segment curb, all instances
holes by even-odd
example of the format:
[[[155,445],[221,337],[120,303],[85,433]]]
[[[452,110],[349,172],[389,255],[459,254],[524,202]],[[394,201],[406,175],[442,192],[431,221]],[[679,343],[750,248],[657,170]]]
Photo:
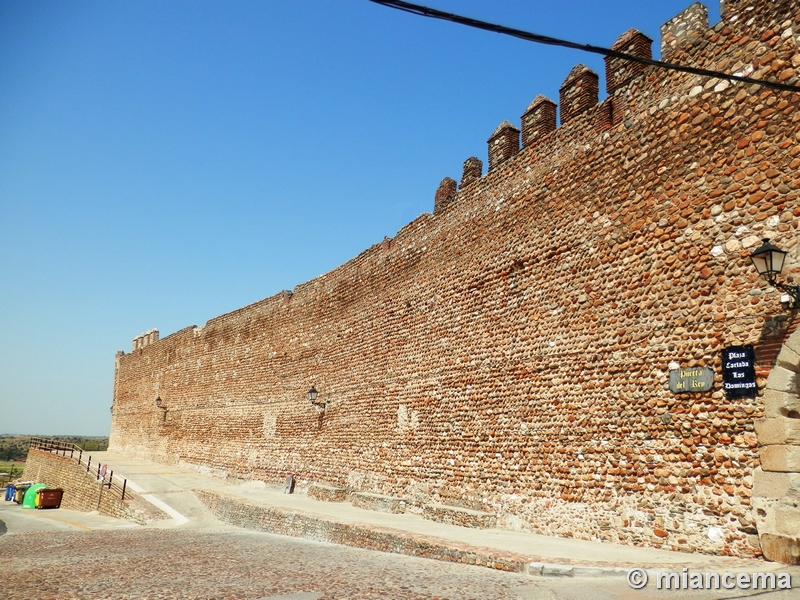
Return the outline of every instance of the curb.
[[[528,565],[527,572],[529,575],[542,577],[601,577],[624,576],[628,573],[629,569],[617,567],[578,566],[555,563],[532,562]]]

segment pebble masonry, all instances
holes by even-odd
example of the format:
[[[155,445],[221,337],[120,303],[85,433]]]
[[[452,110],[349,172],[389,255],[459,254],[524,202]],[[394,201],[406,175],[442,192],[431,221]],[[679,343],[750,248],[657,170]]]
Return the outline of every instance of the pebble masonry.
[[[222,476],[276,482],[293,473],[301,492],[316,484],[401,499],[405,512],[424,513],[444,504],[491,515],[501,528],[694,552],[800,562],[800,402],[796,375],[800,370],[800,339],[795,312],[782,309],[779,293],[760,280],[747,257],[765,236],[789,252],[782,278],[800,280],[800,109],[800,94],[607,60],[605,101],[598,103],[599,76],[581,64],[572,69],[561,88],[559,104],[537,95],[517,126],[503,120],[489,141],[487,174],[477,158],[467,159],[460,185],[446,177],[436,194],[435,208],[332,272],[249,306],[159,339],[156,329],[135,338],[133,352],[117,354],[110,449],[189,466]],[[662,60],[797,85],[800,65],[800,1],[727,0],[721,22],[710,28],[706,9],[697,3],[662,27]],[[755,347],[758,394],[752,398],[728,399],[722,389],[721,349],[749,343]],[[668,389],[671,368],[712,367],[715,377],[710,391],[675,394]],[[652,40],[630,29],[614,43],[617,49],[650,57]],[[305,393],[313,384],[326,408],[310,405]]]

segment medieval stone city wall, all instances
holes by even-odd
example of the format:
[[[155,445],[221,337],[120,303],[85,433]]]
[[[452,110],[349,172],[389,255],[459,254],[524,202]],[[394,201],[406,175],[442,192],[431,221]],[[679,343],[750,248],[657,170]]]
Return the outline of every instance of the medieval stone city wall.
[[[301,485],[321,481],[403,498],[412,511],[431,501],[496,512],[500,526],[556,535],[739,556],[760,554],[751,501],[760,455],[754,423],[764,415],[763,396],[731,400],[722,391],[720,350],[728,345],[755,344],[761,388],[784,340],[794,327],[793,313],[782,310],[778,292],[767,287],[749,264],[748,254],[767,236],[790,253],[784,276],[790,281],[800,273],[796,235],[800,220],[800,114],[797,94],[609,60],[606,71],[608,98],[597,104],[598,76],[580,64],[567,77],[558,102],[562,125],[556,127],[556,102],[538,96],[520,119],[522,131],[504,121],[489,141],[489,171],[481,176],[480,160],[468,159],[460,186],[446,178],[436,195],[435,208],[334,271],[275,296],[160,339],[152,332],[138,338],[131,354],[118,353],[110,449],[181,463],[221,476],[276,481],[293,472]],[[799,65],[797,2],[726,2],[723,21],[711,27],[698,3],[662,27],[662,60],[795,84]],[[710,392],[675,394],[668,387],[670,367],[711,366],[717,374]],[[647,56],[651,40],[630,30],[614,44],[620,50]],[[328,408],[315,408],[305,397],[313,384]]]

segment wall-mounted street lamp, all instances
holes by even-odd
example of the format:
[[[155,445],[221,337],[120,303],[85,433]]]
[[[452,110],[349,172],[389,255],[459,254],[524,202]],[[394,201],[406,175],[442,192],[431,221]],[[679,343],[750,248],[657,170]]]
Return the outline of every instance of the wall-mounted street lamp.
[[[327,400],[323,401],[318,401],[318,392],[312,384],[312,387],[308,390],[307,395],[308,399],[312,405],[320,407],[324,410],[327,406]]]
[[[782,270],[787,252],[781,250],[770,242],[769,238],[764,238],[761,246],[754,251],[750,256],[751,261],[759,274],[766,279],[769,284],[786,293],[781,298],[781,302],[788,308],[792,309],[797,308],[800,303],[800,286],[796,285],[792,286],[780,283],[775,278]]]
[[[167,409],[166,407],[162,406],[162,400],[159,396],[155,399],[155,403],[156,407],[163,411],[163,421],[166,421],[166,417]]]

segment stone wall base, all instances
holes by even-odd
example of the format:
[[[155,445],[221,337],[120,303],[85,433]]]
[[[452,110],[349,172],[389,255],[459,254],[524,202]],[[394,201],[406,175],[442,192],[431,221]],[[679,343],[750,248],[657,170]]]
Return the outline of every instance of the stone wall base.
[[[760,537],[761,546],[765,557],[771,560],[788,564],[796,565],[800,564],[800,538],[793,536],[771,533],[762,533]]]
[[[496,527],[497,519],[496,515],[490,513],[459,507],[437,504],[428,504],[423,507],[423,516],[428,519],[439,522],[467,527],[484,529]]]
[[[454,548],[443,540],[386,528],[328,521],[321,518],[287,509],[257,505],[247,500],[219,492],[206,490],[196,490],[195,494],[217,518],[228,524],[244,528],[373,550],[487,567],[511,572],[526,573],[531,557],[490,549],[467,546]]]
[[[406,512],[406,503],[403,499],[366,492],[355,492],[351,494],[350,499],[353,506],[373,511],[397,514]]]
[[[346,488],[336,487],[318,483],[314,483],[308,486],[307,493],[308,496],[317,500],[331,502],[345,502],[348,498],[348,491]]]

